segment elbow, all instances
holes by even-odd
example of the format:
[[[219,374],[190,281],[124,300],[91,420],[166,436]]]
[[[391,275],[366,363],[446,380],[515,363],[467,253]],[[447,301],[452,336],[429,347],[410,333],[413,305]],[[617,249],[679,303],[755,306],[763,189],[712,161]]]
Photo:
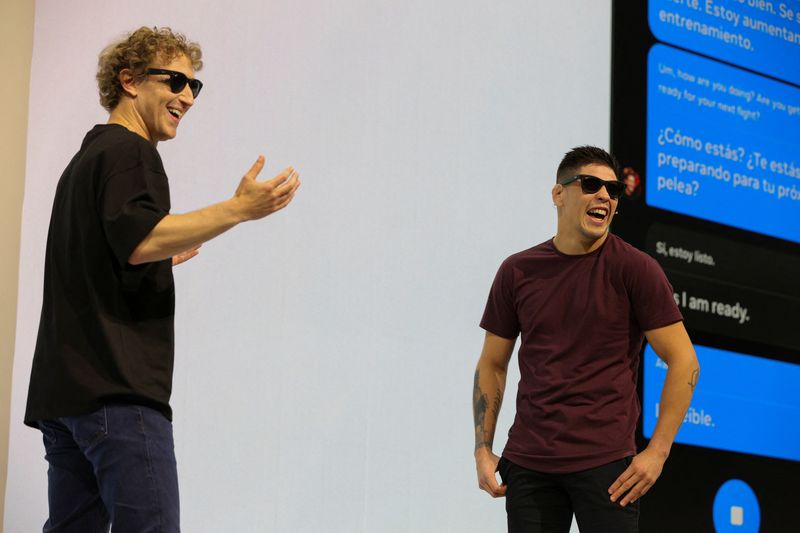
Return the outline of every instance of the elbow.
[[[149,261],[144,252],[141,243],[130,255],[127,262],[131,265],[140,265],[149,262]]]
[[[700,371],[700,364],[694,349],[692,349],[691,358],[691,363],[693,366],[696,372],[699,373]]]
[[[128,263],[135,266],[159,260],[158,254],[159,250],[158,243],[154,241],[152,231],[135,247],[128,259]]]
[[[478,369],[496,376],[497,377],[504,377],[507,373],[508,363],[499,358],[487,357],[480,357],[478,364]]]
[[[145,261],[135,253],[130,256],[128,260],[128,264],[135,266],[137,266],[145,263]]]

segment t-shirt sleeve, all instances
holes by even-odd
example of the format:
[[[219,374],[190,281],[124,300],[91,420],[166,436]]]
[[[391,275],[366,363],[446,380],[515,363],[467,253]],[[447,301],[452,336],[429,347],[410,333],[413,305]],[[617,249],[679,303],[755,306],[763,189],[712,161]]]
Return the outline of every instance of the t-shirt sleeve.
[[[666,326],[684,320],[674,298],[674,290],[659,264],[649,256],[642,254],[640,263],[634,267],[629,269],[628,277],[630,281],[631,302],[636,319],[642,331],[646,331]]]
[[[149,169],[144,165],[139,165],[113,173],[106,180],[99,199],[102,222],[106,237],[115,256],[121,265],[125,265],[133,251],[168,212],[170,207],[168,182],[165,174]]]
[[[520,331],[520,327],[514,297],[514,271],[508,258],[499,268],[489,293],[487,303],[479,326],[489,332],[507,339],[515,339]]]

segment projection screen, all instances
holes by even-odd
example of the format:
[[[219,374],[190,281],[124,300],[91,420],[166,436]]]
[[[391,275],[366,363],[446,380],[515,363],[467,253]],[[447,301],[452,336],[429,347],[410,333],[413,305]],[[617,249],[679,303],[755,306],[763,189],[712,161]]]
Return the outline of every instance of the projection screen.
[[[609,145],[610,1],[529,2],[340,0],[140,1],[134,3],[41,0],[36,3],[16,345],[14,367],[5,532],[35,531],[46,519],[46,465],[39,433],[21,425],[41,302],[44,246],[55,183],[88,129],[108,118],[99,103],[94,78],[98,51],[125,32],[143,25],[170,26],[203,45],[205,66],[197,75],[206,86],[173,140],[158,145],[170,180],[173,212],[186,212],[229,197],[243,174],[261,152],[268,158],[262,179],[291,164],[299,170],[303,184],[292,206],[264,220],[245,224],[206,244],[197,258],[177,267],[176,364],[172,403],[185,532],[433,532],[498,531],[505,526],[504,504],[476,488],[471,411],[472,377],[484,334],[478,324],[493,275],[504,257],[553,236],[556,215],[549,194],[562,153],[579,144]],[[511,423],[518,375],[515,356],[494,446],[501,450]]]

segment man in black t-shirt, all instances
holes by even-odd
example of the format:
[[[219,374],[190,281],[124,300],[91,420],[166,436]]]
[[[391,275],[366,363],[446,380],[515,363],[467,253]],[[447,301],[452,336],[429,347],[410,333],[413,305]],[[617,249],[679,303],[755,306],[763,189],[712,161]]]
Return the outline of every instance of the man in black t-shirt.
[[[260,155],[229,199],[187,214],[171,214],[168,182],[156,145],[175,136],[182,117],[190,110],[203,85],[193,74],[202,67],[200,47],[167,28],[141,28],[102,51],[97,77],[102,105],[111,113],[107,124],[94,126],[58,181],[46,248],[43,302],[24,423],[42,430],[48,464],[49,517],[43,531],[61,532],[114,531],[179,531],[178,487],[169,401],[172,387],[174,298],[172,266],[196,256],[200,245],[244,221],[260,219],[289,205],[299,185],[298,174],[291,166],[269,181],[256,181],[265,161]]]
[[[574,514],[582,533],[628,533],[638,531],[638,501],[658,478],[691,399],[699,374],[699,365],[665,274],[654,260],[607,231],[625,186],[618,178],[618,165],[612,156],[600,148],[584,146],[569,151],[560,164],[551,196],[559,217],[556,237],[504,260],[493,283],[481,323],[486,332],[483,348],[474,377],[475,457],[479,487],[495,497],[505,496],[509,532],[568,532]],[[660,403],[659,419],[648,447],[637,455],[633,438],[640,410],[636,388],[640,351],[645,337],[669,368]],[[503,398],[508,364],[518,335],[522,337],[519,352],[520,377],[515,419],[501,458],[491,452],[497,419]],[[504,483],[500,484],[494,476],[498,470]]]

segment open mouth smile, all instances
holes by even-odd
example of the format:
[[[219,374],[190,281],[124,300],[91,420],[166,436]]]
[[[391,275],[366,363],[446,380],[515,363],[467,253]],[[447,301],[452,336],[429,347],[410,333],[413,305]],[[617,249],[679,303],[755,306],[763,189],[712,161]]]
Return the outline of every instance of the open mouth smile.
[[[179,109],[170,107],[166,108],[170,114],[178,120],[179,120],[183,117],[184,112]]]
[[[595,207],[587,210],[587,215],[594,221],[601,223],[605,221],[608,217],[609,213],[609,209],[606,207]]]

